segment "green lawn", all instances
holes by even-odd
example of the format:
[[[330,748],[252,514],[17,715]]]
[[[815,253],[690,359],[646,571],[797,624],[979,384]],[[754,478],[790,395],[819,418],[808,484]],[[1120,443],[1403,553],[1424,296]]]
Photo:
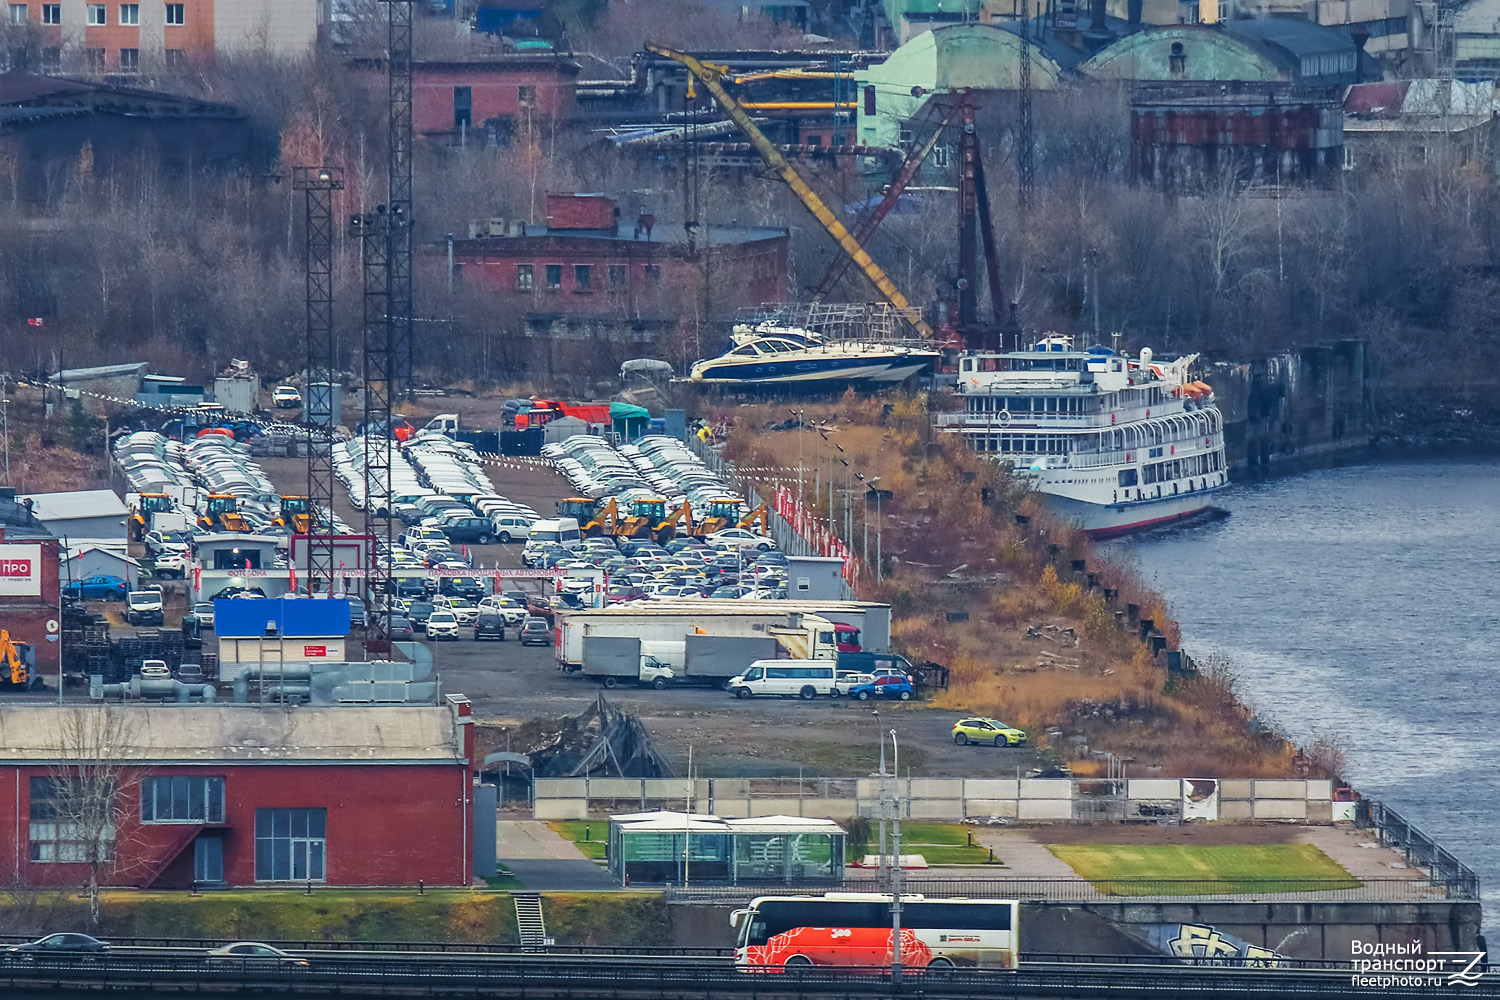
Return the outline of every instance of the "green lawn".
[[[1076,845],[1047,845],[1050,851],[1102,891],[1118,895],[1224,894],[1263,891],[1287,892],[1359,887],[1361,883],[1315,846],[1299,844],[1205,846],[1080,844]],[[1186,880],[1214,880],[1205,885]]]
[[[957,865],[990,863],[989,849],[969,842],[970,827],[960,824],[922,823],[904,823],[902,825],[901,853],[906,854],[922,854],[929,865]],[[878,851],[878,832],[871,837],[871,851]]]
[[[573,842],[584,855],[592,860],[605,860],[609,825],[607,820],[599,821],[559,821],[549,822],[549,827],[563,837]]]

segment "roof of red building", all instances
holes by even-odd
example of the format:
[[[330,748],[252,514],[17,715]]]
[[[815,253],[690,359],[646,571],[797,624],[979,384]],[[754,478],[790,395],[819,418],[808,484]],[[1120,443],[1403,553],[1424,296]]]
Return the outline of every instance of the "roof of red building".
[[[74,706],[13,704],[0,713],[0,762],[43,765],[64,761],[102,758],[159,763],[293,763],[380,764],[401,762],[444,763],[462,760],[462,748],[450,708],[435,706],[263,707],[255,705],[194,704],[153,706],[129,704]]]

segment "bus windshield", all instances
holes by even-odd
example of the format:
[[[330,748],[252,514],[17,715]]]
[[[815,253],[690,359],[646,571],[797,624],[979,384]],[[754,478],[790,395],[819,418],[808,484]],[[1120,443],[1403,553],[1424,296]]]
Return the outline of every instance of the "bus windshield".
[[[891,964],[892,913],[890,895],[849,893],[818,897],[765,897],[755,900],[739,919],[735,962],[743,966],[780,966],[795,964],[873,969]],[[1017,901],[903,899],[901,945],[903,964],[909,967],[1010,969],[1016,966]]]

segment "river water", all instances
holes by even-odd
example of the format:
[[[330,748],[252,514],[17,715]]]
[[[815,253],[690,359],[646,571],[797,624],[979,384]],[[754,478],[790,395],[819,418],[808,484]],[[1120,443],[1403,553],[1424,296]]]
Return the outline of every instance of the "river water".
[[[1211,524],[1164,530],[1110,544],[1109,556],[1135,565],[1166,597],[1190,654],[1219,650],[1235,663],[1243,699],[1299,742],[1319,733],[1335,734],[1346,750],[1347,776],[1363,793],[1386,801],[1480,874],[1487,926],[1500,918],[1500,837],[1494,833],[1500,788],[1500,709],[1495,702],[1500,613],[1500,459],[1356,464],[1231,486],[1220,495],[1229,517]]]

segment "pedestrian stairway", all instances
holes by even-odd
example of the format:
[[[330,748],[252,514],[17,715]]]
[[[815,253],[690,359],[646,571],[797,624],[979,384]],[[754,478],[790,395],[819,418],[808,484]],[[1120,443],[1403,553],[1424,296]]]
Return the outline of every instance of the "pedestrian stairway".
[[[547,943],[540,893],[514,892],[512,896],[515,910],[520,943],[526,950],[544,948]]]

